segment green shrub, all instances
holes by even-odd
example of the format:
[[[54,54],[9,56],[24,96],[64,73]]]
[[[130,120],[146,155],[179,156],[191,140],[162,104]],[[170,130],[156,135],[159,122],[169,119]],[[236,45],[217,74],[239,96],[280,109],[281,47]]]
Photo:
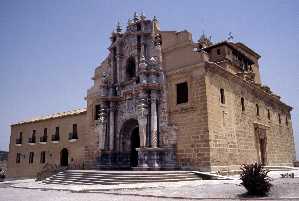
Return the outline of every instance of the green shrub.
[[[253,163],[255,164],[245,164],[240,167],[242,171],[240,175],[240,179],[242,180],[241,186],[242,185],[247,189],[248,193],[248,195],[253,195],[262,196],[267,195],[268,191],[269,192],[272,185],[270,182],[271,178],[267,175],[269,171],[264,169],[261,164],[257,163]]]

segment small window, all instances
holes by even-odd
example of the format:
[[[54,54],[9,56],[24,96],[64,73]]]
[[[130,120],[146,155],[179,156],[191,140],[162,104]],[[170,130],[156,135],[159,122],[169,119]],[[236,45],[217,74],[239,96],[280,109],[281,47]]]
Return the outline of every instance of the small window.
[[[45,163],[46,160],[45,159],[46,152],[44,151],[42,151],[40,157],[40,163],[43,163],[41,164]]]
[[[46,140],[47,138],[47,128],[44,128],[44,134],[43,136]]]
[[[95,115],[95,120],[98,120],[100,116],[101,106],[102,105],[95,105],[95,110],[94,117]]]
[[[40,137],[40,142],[47,142],[47,128],[44,128],[44,131],[43,136]]]
[[[288,125],[288,117],[286,115],[285,121],[287,127]]]
[[[129,57],[127,61],[126,71],[127,79],[127,80],[131,80],[134,76],[135,78],[136,70],[136,65],[134,57]]]
[[[32,164],[34,160],[34,152],[30,152],[29,157],[29,163]]]
[[[36,141],[36,130],[33,130],[32,138],[32,142],[35,143]]]
[[[221,88],[220,91],[220,99],[222,104],[225,104],[225,98],[224,89]]]
[[[187,82],[183,82],[185,83],[180,83],[176,85],[177,93],[177,104],[187,103],[188,101],[188,86]]]
[[[78,139],[77,126],[77,124],[73,124],[73,128],[72,139]]]
[[[256,104],[256,115],[259,116],[260,115],[259,110],[259,106],[260,105]]]
[[[267,113],[268,120],[271,120],[271,114],[269,109],[268,108]]]
[[[19,133],[19,138],[16,139],[16,144],[22,144],[22,132]]]
[[[141,36],[139,34],[137,37],[137,46],[139,46],[140,48],[141,44]]]
[[[20,163],[21,159],[21,154],[19,153],[17,153],[16,158],[16,163]]]
[[[220,55],[221,53],[220,49],[217,49],[217,55]]]
[[[241,101],[241,105],[242,111],[246,111],[245,110],[244,98],[242,96]]]
[[[136,25],[137,31],[141,31],[141,24],[139,23]]]
[[[281,124],[281,115],[279,113],[278,116],[279,124]]]
[[[55,135],[58,135],[59,137],[59,127],[56,127],[55,131]]]

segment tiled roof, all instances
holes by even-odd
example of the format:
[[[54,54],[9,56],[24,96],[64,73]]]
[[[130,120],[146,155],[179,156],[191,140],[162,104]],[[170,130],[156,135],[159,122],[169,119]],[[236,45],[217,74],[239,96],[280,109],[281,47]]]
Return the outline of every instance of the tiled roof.
[[[13,123],[12,126],[14,125],[18,125],[27,123],[31,123],[45,120],[59,118],[67,116],[76,115],[86,112],[86,108],[79,108],[81,109],[77,109],[65,112],[61,112],[49,115],[38,117],[30,119],[24,121],[16,122],[18,123]]]

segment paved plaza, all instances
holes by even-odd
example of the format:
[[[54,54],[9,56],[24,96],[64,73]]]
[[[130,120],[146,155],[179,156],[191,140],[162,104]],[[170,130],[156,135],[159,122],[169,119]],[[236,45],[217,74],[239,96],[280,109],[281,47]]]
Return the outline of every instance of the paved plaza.
[[[240,185],[240,181],[237,176],[233,176],[231,180],[209,180],[187,181],[177,182],[143,183],[112,185],[67,185],[45,184],[41,182],[36,182],[32,179],[17,180],[13,180],[0,183],[0,201],[66,201],[70,200],[75,201],[93,201],[98,200],[111,201],[118,200],[133,201],[145,200],[149,201],[154,200],[241,200],[299,200],[299,171],[294,169],[295,178],[281,178],[280,171],[270,172],[270,176],[274,179],[272,180],[273,187],[269,196],[260,198],[247,198],[242,195],[247,191]]]

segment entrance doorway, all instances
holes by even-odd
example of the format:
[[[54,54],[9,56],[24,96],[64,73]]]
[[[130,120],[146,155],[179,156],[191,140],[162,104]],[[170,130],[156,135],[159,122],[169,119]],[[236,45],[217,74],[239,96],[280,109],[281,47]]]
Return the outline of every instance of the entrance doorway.
[[[267,143],[266,128],[261,125],[257,125],[255,128],[256,141],[256,145],[258,157],[258,159],[262,165],[266,165],[267,163]]]
[[[65,148],[64,147],[61,151],[60,156],[60,165],[63,166],[68,166],[68,150]]]
[[[130,162],[130,166],[133,167],[137,167],[138,163],[138,151],[135,149],[140,147],[140,140],[139,131],[139,127],[137,127],[133,129],[131,136],[131,147]]]
[[[266,143],[265,138],[261,138],[259,139],[260,147],[261,162],[262,165],[265,165],[266,161]]]

